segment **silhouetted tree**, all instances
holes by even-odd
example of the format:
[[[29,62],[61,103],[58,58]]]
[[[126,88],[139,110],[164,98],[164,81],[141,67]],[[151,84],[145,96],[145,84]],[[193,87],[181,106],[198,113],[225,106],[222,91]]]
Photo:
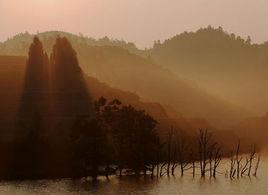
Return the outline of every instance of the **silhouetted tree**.
[[[188,167],[190,158],[189,153],[189,144],[186,142],[185,137],[182,136],[182,133],[178,139],[177,137],[178,141],[178,145],[177,143],[178,149],[178,161],[180,165],[181,176],[185,175],[184,174],[184,170],[185,171],[191,168],[191,167],[186,168]]]
[[[157,133],[156,135],[155,127],[157,122],[150,116],[141,110],[137,110],[130,105],[128,106],[124,106],[118,111],[120,120],[121,118],[119,125],[116,130],[115,139],[118,140],[118,145],[121,149],[123,153],[123,161],[127,167],[133,170],[135,174],[139,174],[141,170],[146,174],[147,169],[149,165],[151,165],[152,160],[155,156],[155,150],[158,144]],[[119,138],[123,138],[125,142],[119,141],[118,137]]]
[[[230,157],[231,164],[230,165],[230,171],[229,175],[230,179],[233,179],[236,173],[237,180],[239,177],[243,177],[246,173],[248,177],[250,177],[254,159],[256,158],[256,145],[254,144],[253,148],[250,154],[249,153],[249,157],[246,157],[245,160],[244,164],[242,164],[243,157],[241,156],[240,151],[240,141],[239,139],[237,146],[235,155],[234,157],[233,152]],[[258,157],[255,167],[255,173],[252,174],[255,175],[256,171],[258,168],[260,160],[260,157]],[[235,166],[236,164],[236,168]]]
[[[258,157],[257,162],[255,167],[255,171],[253,175],[256,177],[257,176],[257,172],[259,167],[260,159],[260,155],[258,155]]]
[[[221,160],[221,154],[220,152],[221,148],[222,147],[218,146],[218,143],[213,141],[212,138],[212,134],[207,131],[209,130],[205,129],[206,130],[201,129],[199,130],[198,141],[198,146],[199,160],[201,175],[203,177],[205,177],[207,170],[208,172],[209,170],[211,178],[212,176],[215,177],[216,175],[217,167],[218,167]],[[233,172],[233,163],[234,161],[232,157],[231,162],[231,171],[229,172]],[[209,164],[209,169],[207,169],[207,165]]]
[[[48,63],[46,57],[46,55],[43,50],[43,45],[37,37],[34,37],[33,42],[31,45],[29,50],[25,77],[24,86],[20,103],[21,103],[19,110],[18,117],[18,125],[19,129],[24,129],[24,132],[27,131],[28,136],[30,131],[33,131],[32,127],[33,118],[35,118],[38,112],[39,117],[44,114],[45,114],[46,110],[46,106],[48,105],[47,98],[47,83],[48,73],[47,69],[48,67]]]
[[[252,152],[250,154],[249,161],[248,176],[252,175],[251,174],[251,171],[254,158],[255,160],[256,152],[256,145],[254,144]]]
[[[172,156],[171,157],[172,153],[172,142],[174,131],[173,127],[172,126],[168,134],[167,147],[167,173],[168,177],[170,173],[171,160]]]
[[[130,105],[128,106],[122,106],[120,101],[116,99],[110,102],[108,102],[105,98],[101,97],[98,101],[95,101],[95,117],[92,119],[85,117],[78,117],[74,125],[72,132],[72,137],[77,149],[78,158],[80,157],[85,166],[84,168],[90,167],[91,173],[92,176],[96,177],[98,172],[99,172],[98,167],[105,164],[107,165],[106,170],[109,170],[109,165],[112,160],[114,163],[119,165],[120,173],[121,175],[123,167],[132,170],[137,176],[142,170],[145,175],[148,170],[153,171],[157,161],[157,153],[160,146],[160,142],[156,132],[155,127],[157,122],[150,116],[141,110],[137,110]]]
[[[212,136],[209,132],[208,134],[208,130],[199,129],[198,144],[199,160],[201,175],[203,177],[205,177],[206,171],[206,167],[208,163],[207,161],[208,159],[208,154],[210,145],[211,136]]]
[[[240,175],[240,171],[242,164],[241,166],[241,162],[243,158],[241,157],[239,157],[240,152],[239,154],[240,146],[240,141],[239,139],[236,151],[236,164],[237,166],[236,171],[237,177],[238,179]]]
[[[220,146],[216,146],[215,148],[214,155],[214,159],[213,172],[213,176],[215,179],[216,175],[217,169],[222,159],[221,148]]]

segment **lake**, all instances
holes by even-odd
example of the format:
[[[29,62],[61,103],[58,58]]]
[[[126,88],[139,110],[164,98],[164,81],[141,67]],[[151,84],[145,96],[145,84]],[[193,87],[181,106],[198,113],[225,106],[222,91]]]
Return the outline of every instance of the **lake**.
[[[99,178],[98,181],[94,182],[90,180],[86,181],[85,179],[77,180],[66,179],[54,180],[23,181],[0,182],[0,194],[44,194],[48,193],[55,194],[181,194],[185,195],[190,194],[226,194],[230,195],[249,194],[268,194],[268,158],[261,161],[259,169],[258,177],[242,177],[244,178],[230,180],[229,178],[225,178],[224,172],[230,163],[227,161],[223,162],[220,171],[224,174],[218,174],[216,179],[207,177],[206,179],[201,179],[197,174],[195,178],[192,178],[190,170],[181,178],[178,172],[175,177],[171,176],[170,177],[164,176],[160,178],[151,179],[150,176],[137,178],[129,176],[126,176],[120,179],[116,176],[111,176],[109,180],[103,178]]]

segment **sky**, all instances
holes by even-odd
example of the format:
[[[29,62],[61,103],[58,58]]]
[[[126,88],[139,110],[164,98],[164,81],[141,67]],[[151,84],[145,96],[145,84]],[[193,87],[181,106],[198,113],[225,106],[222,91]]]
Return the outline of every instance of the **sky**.
[[[253,42],[261,43],[268,40],[268,0],[0,0],[0,41],[4,41],[8,38],[21,32],[25,32],[34,33],[53,30],[67,31],[75,34],[82,33],[83,35],[95,38],[106,36],[117,39],[133,42],[140,48],[150,47],[155,40],[164,40],[185,31],[195,31],[201,27],[205,27],[211,25],[215,27],[222,26],[226,31],[234,33],[243,37],[251,36]]]

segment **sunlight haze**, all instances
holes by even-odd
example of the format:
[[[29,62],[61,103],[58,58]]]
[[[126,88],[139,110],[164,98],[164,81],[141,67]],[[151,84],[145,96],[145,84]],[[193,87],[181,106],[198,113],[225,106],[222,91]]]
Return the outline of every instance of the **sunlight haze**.
[[[0,194],[130,194],[182,194],[189,195],[202,194],[233,195],[256,194],[268,194],[268,86],[268,0],[0,0]]]
[[[142,48],[152,46],[154,40],[164,40],[184,31],[189,31],[210,25],[217,27],[221,25],[225,30],[243,36],[241,37],[251,36],[253,42],[263,42],[268,40],[267,17],[268,2],[264,0],[235,0],[168,0],[138,0],[134,1],[126,0],[22,0],[0,0],[0,24],[1,28],[0,35],[0,41],[4,41],[8,38],[18,33],[27,31],[33,33],[54,30],[68,31],[76,34],[81,33],[86,36],[97,38],[106,36],[117,39],[123,39],[127,41],[135,42],[137,46]]]

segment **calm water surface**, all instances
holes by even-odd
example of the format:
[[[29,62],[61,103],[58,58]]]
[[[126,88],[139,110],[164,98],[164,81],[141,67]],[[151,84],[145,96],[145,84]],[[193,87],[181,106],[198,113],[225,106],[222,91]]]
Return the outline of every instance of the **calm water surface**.
[[[56,180],[22,181],[6,182],[0,182],[0,194],[48,194],[46,193],[55,194],[184,194],[226,194],[230,195],[259,194],[268,194],[268,159],[261,161],[258,177],[250,177],[252,178],[245,177],[238,180],[228,180],[224,175],[220,175],[215,179],[206,178],[201,180],[199,176],[193,179],[190,172],[182,178],[178,176],[164,177],[158,179],[144,178],[142,177],[138,179],[133,177],[125,177],[121,180],[116,176],[110,177],[110,180],[106,180],[105,178],[101,178],[96,182],[81,180],[72,180],[68,179]],[[221,167],[221,171],[224,172],[229,163],[225,162]]]

